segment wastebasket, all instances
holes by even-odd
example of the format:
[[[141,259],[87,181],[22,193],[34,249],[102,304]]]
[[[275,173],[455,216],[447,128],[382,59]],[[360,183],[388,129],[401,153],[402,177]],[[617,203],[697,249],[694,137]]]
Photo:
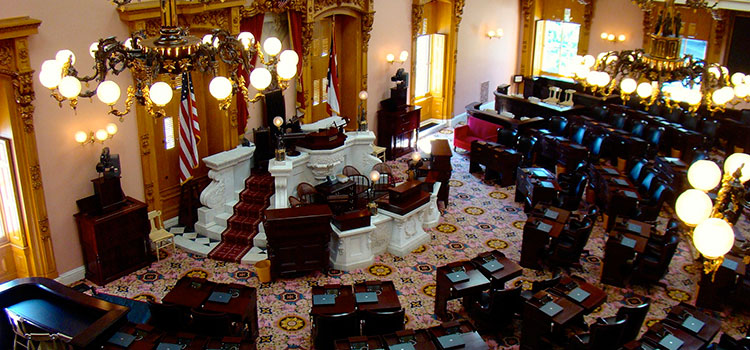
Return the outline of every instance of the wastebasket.
[[[266,283],[271,282],[271,275],[270,268],[271,264],[269,259],[259,261],[254,264],[258,278],[261,283]]]

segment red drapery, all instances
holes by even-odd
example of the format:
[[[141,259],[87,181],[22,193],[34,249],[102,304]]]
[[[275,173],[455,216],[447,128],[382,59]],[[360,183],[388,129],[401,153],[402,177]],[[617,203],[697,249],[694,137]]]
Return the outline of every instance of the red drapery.
[[[261,38],[264,20],[264,14],[260,14],[243,20],[240,25],[240,30],[243,32],[251,32],[258,42]],[[236,99],[238,114],[238,129],[240,133],[244,134],[249,115],[247,103],[241,94],[237,94],[237,101]],[[249,74],[241,65],[238,69],[238,75],[242,77],[245,81],[246,86],[250,85]],[[257,54],[249,58],[251,64],[255,65],[257,58]]]
[[[303,90],[302,75],[303,52],[302,35],[302,13],[295,11],[287,11],[290,30],[291,46],[297,54],[299,58],[297,66],[297,76],[296,99],[296,104],[297,108],[304,109],[305,103]]]

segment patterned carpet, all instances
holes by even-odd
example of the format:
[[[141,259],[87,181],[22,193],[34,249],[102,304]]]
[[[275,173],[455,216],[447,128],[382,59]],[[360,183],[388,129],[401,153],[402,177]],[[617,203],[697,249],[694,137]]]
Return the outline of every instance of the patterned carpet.
[[[468,173],[468,155],[455,154],[452,160],[454,169],[450,186],[450,202],[437,226],[426,231],[433,236],[431,242],[403,258],[387,254],[377,257],[375,263],[370,267],[349,272],[330,270],[298,278],[259,284],[252,267],[195,256],[178,250],[176,254],[97,289],[101,292],[132,298],[159,300],[169,291],[179,278],[185,275],[204,277],[213,281],[243,283],[258,288],[258,308],[260,333],[258,349],[309,349],[311,327],[309,313],[311,306],[311,286],[329,283],[352,284],[359,281],[377,279],[388,279],[393,281],[400,293],[401,304],[406,308],[409,328],[425,328],[439,324],[434,315],[435,267],[460,259],[470,259],[483,250],[498,249],[517,262],[520,257],[522,229],[526,216],[518,204],[513,202],[514,187],[503,188],[483,182],[480,176]],[[694,250],[682,239],[665,280],[667,287],[623,289],[598,283],[604,244],[604,232],[600,221],[596,226],[586,247],[590,254],[582,258],[583,272],[574,272],[605,289],[609,295],[606,303],[585,319],[590,323],[598,316],[611,316],[634,293],[651,296],[653,302],[645,325],[664,318],[670,307],[682,301],[693,304],[700,266],[693,261]],[[747,311],[730,311],[714,314],[724,320],[722,331],[736,337],[745,334],[750,316]],[[484,335],[492,349],[518,349],[518,333]],[[529,287],[531,281],[550,277],[550,272],[525,270],[522,276],[511,282]],[[406,168],[405,157],[390,164],[401,174]],[[444,129],[433,137],[452,138],[451,129]],[[662,230],[671,211],[664,210],[658,228]],[[451,301],[448,309],[453,312],[460,312],[461,306],[457,301]],[[748,232],[749,223],[743,217],[740,224],[741,232]]]

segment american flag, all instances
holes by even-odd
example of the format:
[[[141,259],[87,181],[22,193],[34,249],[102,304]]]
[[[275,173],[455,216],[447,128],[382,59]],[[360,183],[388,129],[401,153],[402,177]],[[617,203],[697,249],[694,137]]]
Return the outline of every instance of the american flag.
[[[329,57],[328,77],[328,84],[327,88],[328,94],[328,101],[327,112],[332,115],[340,115],[340,108],[338,99],[339,93],[339,84],[336,52],[335,48],[336,44],[334,35],[335,31],[332,31],[331,40],[331,45]]]
[[[188,73],[183,73],[182,78],[182,84],[181,101],[179,113],[179,121],[180,125],[179,132],[179,138],[180,152],[179,156],[180,180],[181,185],[193,177],[194,169],[198,168],[199,162],[197,145],[200,140],[200,133],[195,96],[191,75]]]

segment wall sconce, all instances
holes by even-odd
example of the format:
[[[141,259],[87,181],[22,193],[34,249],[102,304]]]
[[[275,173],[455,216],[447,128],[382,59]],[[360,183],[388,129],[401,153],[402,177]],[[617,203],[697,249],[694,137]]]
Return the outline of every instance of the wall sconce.
[[[602,32],[600,38],[601,36],[601,39],[609,41],[614,43],[621,42],[626,40],[626,36],[623,34],[616,36],[614,34],[610,33]]]
[[[88,134],[84,131],[79,131],[75,133],[74,137],[76,142],[80,143],[82,145],[91,144],[97,141],[104,143],[105,140],[111,139],[118,130],[117,125],[113,123],[110,123],[106,125],[104,129],[99,129],[95,132],[91,130]]]
[[[386,58],[387,62],[392,64],[394,63],[398,63],[402,64],[403,63],[407,60],[408,56],[408,52],[405,50],[401,52],[398,60],[396,60],[394,54],[390,53],[386,55]]]
[[[276,116],[273,120],[273,124],[280,130],[280,135],[278,136],[278,140],[277,147],[275,151],[275,161],[284,161],[286,154],[286,148],[283,141],[284,134],[284,130],[281,128],[284,123],[284,119],[280,116]]]
[[[489,30],[487,33],[487,35],[490,39],[495,38],[502,38],[504,34],[504,32],[502,28],[498,28],[497,30]]]

